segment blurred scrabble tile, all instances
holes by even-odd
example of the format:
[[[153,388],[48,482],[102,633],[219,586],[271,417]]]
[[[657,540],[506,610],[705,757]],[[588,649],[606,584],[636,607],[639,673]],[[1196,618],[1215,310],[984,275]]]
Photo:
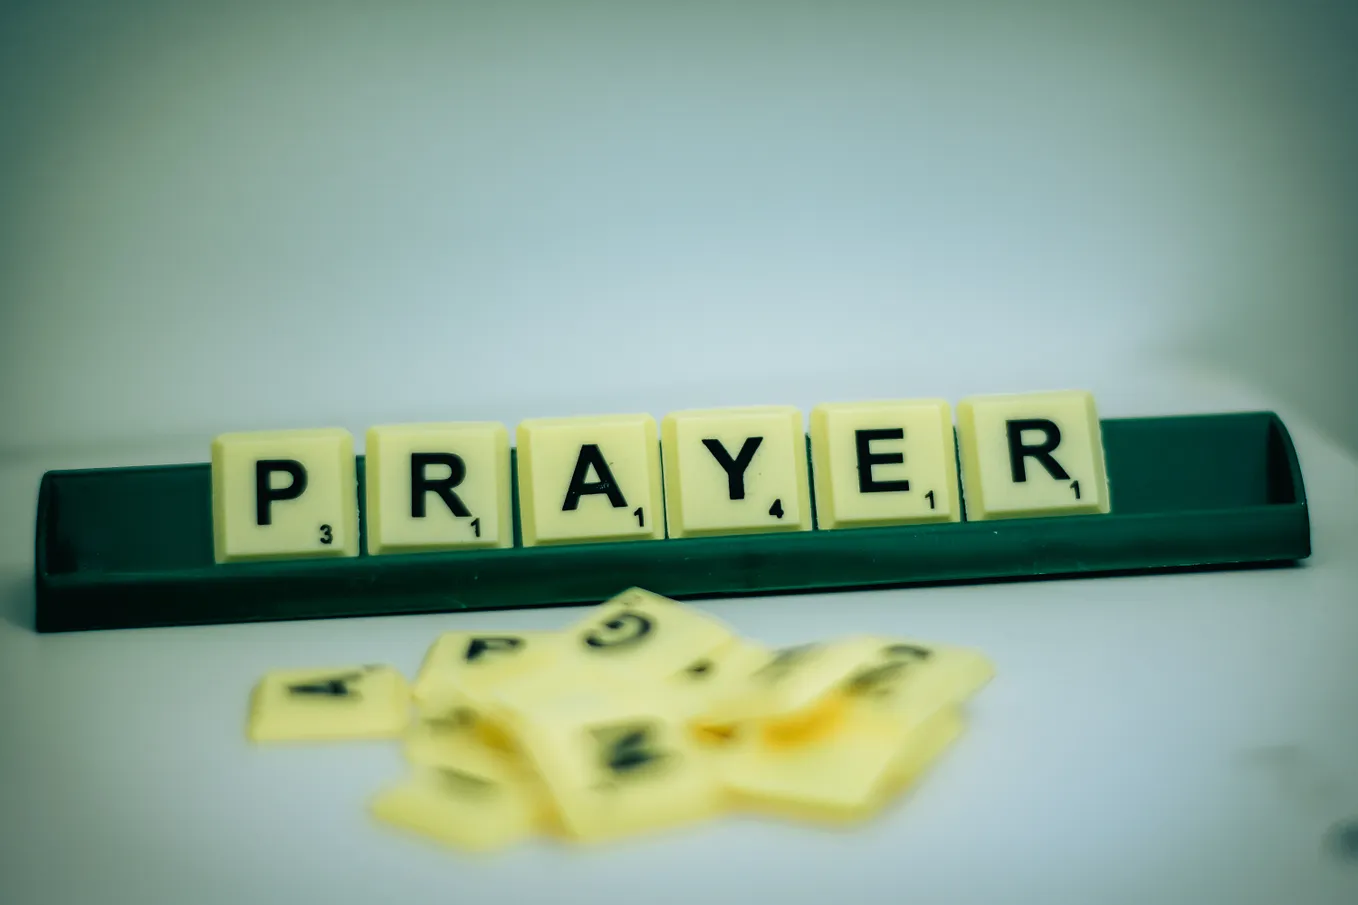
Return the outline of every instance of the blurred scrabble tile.
[[[961,513],[951,408],[945,400],[923,399],[818,405],[811,412],[811,441],[818,528],[825,529],[883,526],[912,523],[959,521]]]
[[[832,731],[793,745],[770,745],[762,734],[743,728],[738,731],[737,742],[714,757],[715,768],[725,787],[744,805],[760,811],[801,819],[838,820],[862,819],[878,809],[901,783],[903,753],[911,739],[910,728],[900,721],[849,703]]]
[[[638,676],[658,680],[665,679],[716,653],[733,642],[735,635],[723,623],[697,609],[637,588],[631,588],[589,611],[576,625],[564,632],[563,655],[586,667],[604,667],[628,671]]]
[[[365,435],[367,552],[371,554],[404,553],[464,548],[512,547],[513,543],[509,441],[507,429],[500,423],[471,422],[374,426]]]
[[[422,716],[439,720],[459,720],[471,726],[483,742],[500,749],[513,750],[514,744],[498,713],[494,690],[520,675],[542,673],[550,668],[560,648],[560,634],[551,632],[530,631],[511,633],[448,632],[441,634],[427,653],[412,689],[412,695]]]
[[[590,668],[583,662],[564,656],[551,670],[522,673],[495,684],[489,691],[491,705],[488,711],[491,720],[502,727],[509,736],[518,740],[527,726],[570,719],[572,714],[589,714],[610,706],[618,695],[637,692],[639,686],[635,679],[622,672]]]
[[[519,500],[523,546],[665,538],[659,445],[654,419],[648,415],[616,415],[591,417],[534,419],[519,423],[517,431]]]
[[[504,776],[493,776],[444,767],[418,767],[411,778],[379,793],[370,803],[370,812],[380,821],[464,850],[485,852],[503,848],[531,837],[543,826],[542,795],[529,780]]]
[[[412,722],[404,736],[404,750],[408,761],[417,765],[449,768],[492,778],[514,778],[524,776],[526,768],[517,752],[488,742],[478,731],[474,720],[467,718],[465,711],[453,711],[442,717],[421,717]]]
[[[574,705],[554,711],[549,718],[523,726],[521,744],[544,782],[565,836],[579,842],[594,842],[713,817],[725,807],[726,797],[707,759],[698,754],[695,743],[661,701],[619,690],[613,695],[577,699]]]
[[[946,708],[935,713],[924,722],[914,727],[890,768],[885,787],[888,794],[894,795],[918,781],[926,770],[933,765],[962,734],[965,727],[961,714],[954,708]]]
[[[805,430],[801,413],[789,405],[671,412],[662,421],[665,496],[669,536],[674,538],[730,534],[812,530]]]
[[[958,404],[958,435],[960,439],[966,518],[972,520],[1106,513],[1111,510],[1100,424],[1092,395],[1081,391],[971,397]]]
[[[358,555],[357,489],[352,435],[340,428],[222,434],[213,441],[211,451],[214,545],[214,557],[220,563],[255,559]]]
[[[440,634],[427,652],[412,688],[412,695],[426,712],[441,712],[461,703],[476,707],[477,700],[490,686],[522,673],[546,669],[559,652],[562,634],[544,631],[500,632],[451,631]]]
[[[410,698],[406,681],[398,672],[386,666],[354,666],[341,668],[288,670],[269,673],[257,684],[252,695],[247,734],[252,741],[307,741],[398,737],[409,723]]]
[[[853,636],[831,642],[799,645],[776,650],[768,660],[742,679],[731,684],[709,710],[709,720],[717,725],[751,721],[790,721],[785,728],[794,734],[808,717],[819,721],[825,714],[816,707],[856,674],[876,662],[880,642],[870,636]]]
[[[931,716],[939,709],[959,705],[974,695],[994,677],[995,669],[990,660],[979,651],[912,639],[871,636],[868,640],[874,645],[872,652],[849,677],[842,687],[847,694],[862,699],[883,710],[914,721]]]
[[[731,691],[732,687],[744,680],[770,659],[772,652],[761,644],[743,640],[735,640],[710,653],[699,657],[664,681],[663,693],[673,713],[688,724],[701,741],[722,742],[730,735],[709,721],[709,714]]]

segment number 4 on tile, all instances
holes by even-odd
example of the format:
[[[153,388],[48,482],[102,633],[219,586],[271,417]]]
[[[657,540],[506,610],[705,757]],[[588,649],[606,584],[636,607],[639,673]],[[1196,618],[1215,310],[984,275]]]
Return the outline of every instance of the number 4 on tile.
[[[776,499],[773,503],[769,510],[769,514],[779,519],[783,518],[785,514],[781,503],[781,499]]]

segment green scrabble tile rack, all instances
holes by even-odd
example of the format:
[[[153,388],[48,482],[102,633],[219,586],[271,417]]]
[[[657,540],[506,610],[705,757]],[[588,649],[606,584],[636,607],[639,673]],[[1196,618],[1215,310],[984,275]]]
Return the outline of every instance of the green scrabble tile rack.
[[[1310,555],[1310,526],[1300,466],[1287,429],[1275,413],[1263,412],[1102,420],[1113,511],[1109,514],[789,533],[380,556],[218,564],[213,559],[210,469],[204,464],[48,472],[39,489],[35,550],[36,626],[40,632],[494,609],[598,602],[633,584],[676,598],[881,587],[943,582],[1294,562]],[[363,458],[359,457],[359,500],[363,501]]]

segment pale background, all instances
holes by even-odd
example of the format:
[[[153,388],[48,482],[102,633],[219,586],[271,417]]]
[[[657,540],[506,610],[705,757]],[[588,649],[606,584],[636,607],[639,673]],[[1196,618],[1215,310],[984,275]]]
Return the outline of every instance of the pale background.
[[[877,900],[1086,902],[1358,902],[1358,860],[1336,857],[1326,834],[1358,810],[1358,92],[1358,6],[1340,3],[383,3],[0,2],[0,571],[0,902],[823,901],[854,893]],[[41,636],[31,634],[31,550],[36,483],[46,468],[204,460],[213,433],[259,428],[522,417],[899,396],[945,396],[1074,386],[1094,390],[1105,416],[1274,407],[1297,438],[1313,506],[1316,556],[1302,569],[960,587],[708,603],[741,630],[777,643],[857,630],[902,632],[985,647],[1001,668],[957,750],[902,808],[851,835],[740,820],[584,855],[535,845],[483,864],[391,836],[365,822],[362,799],[400,770],[389,746],[252,751],[239,730],[248,686],[268,667],[386,660],[410,672],[440,628],[564,625],[570,610]]]

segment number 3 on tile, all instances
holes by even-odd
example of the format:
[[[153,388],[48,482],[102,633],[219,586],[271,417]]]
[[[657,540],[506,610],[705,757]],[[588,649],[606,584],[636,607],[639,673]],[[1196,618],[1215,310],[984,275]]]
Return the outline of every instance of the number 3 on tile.
[[[322,524],[320,527],[320,543],[324,545],[329,545],[333,543],[333,538],[332,527],[328,524]]]
[[[781,498],[775,500],[769,510],[769,514],[779,519],[783,518],[785,514],[781,502]]]

